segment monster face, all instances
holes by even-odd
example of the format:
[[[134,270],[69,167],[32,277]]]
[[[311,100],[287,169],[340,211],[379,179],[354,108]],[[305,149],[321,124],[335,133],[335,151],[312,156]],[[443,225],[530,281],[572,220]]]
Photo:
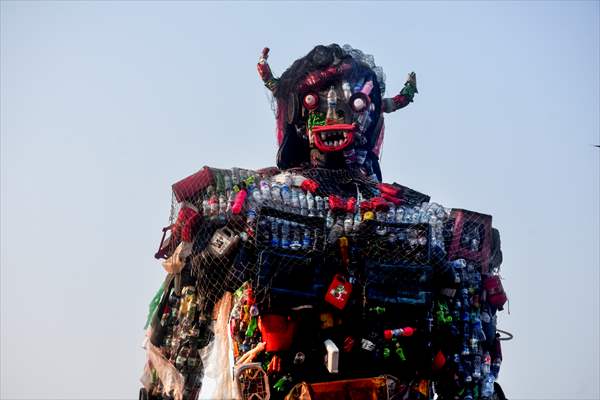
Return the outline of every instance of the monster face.
[[[311,81],[312,75],[299,85],[297,96],[301,98],[297,102],[293,100],[292,105],[298,104],[301,108],[299,115],[294,122],[296,132],[302,132],[302,136],[307,139],[310,150],[310,161],[312,166],[340,167],[345,166],[357,165],[356,149],[366,149],[370,124],[378,117],[374,114],[375,108],[370,96],[373,90],[373,81],[365,78],[359,79],[352,79],[343,76],[328,79],[319,86],[315,85],[307,85],[306,81]]]
[[[269,49],[265,47],[258,64],[258,72],[265,85],[273,94],[277,107],[277,127],[279,148],[278,157],[278,166],[283,169],[292,167],[357,168],[375,179],[381,179],[378,157],[383,137],[383,112],[392,112],[407,105],[416,91],[416,80],[413,91],[402,93],[390,99],[381,99],[384,89],[383,74],[380,68],[375,66],[372,57],[348,46],[343,47],[333,44],[328,46],[317,46],[303,58],[297,60],[278,78],[274,77],[267,62]]]

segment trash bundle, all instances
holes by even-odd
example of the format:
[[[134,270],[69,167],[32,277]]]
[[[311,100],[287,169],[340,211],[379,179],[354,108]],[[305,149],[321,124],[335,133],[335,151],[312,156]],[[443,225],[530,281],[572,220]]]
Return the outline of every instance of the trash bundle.
[[[168,275],[150,305],[147,328],[147,362],[142,379],[141,399],[432,399],[491,399],[502,394],[496,381],[502,359],[496,315],[508,301],[499,276],[502,256],[498,231],[492,227],[492,216],[461,209],[451,209],[430,201],[429,196],[396,183],[382,183],[378,160],[383,134],[383,114],[407,105],[416,91],[416,75],[411,74],[402,92],[392,99],[383,98],[383,74],[370,57],[348,46],[318,46],[277,79],[267,65],[268,48],[263,51],[258,71],[277,102],[279,154],[277,167],[258,170],[205,168],[173,185],[172,213],[156,254]]]

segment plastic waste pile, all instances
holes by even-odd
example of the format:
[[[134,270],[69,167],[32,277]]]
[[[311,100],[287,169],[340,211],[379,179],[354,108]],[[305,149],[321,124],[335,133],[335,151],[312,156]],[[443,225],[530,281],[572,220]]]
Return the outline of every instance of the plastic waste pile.
[[[392,99],[383,98],[383,79],[369,56],[347,46],[319,46],[276,79],[266,64],[267,48],[259,60],[259,74],[276,99],[279,140],[278,167],[260,170],[204,168],[173,185],[173,204],[170,224],[164,230],[156,258],[160,259],[168,275],[150,304],[145,345],[147,356],[140,399],[433,399],[490,399],[503,397],[497,381],[502,358],[497,317],[507,300],[499,274],[502,257],[499,234],[488,215],[431,202],[429,196],[399,184],[382,182],[377,158],[383,136],[382,113],[395,111],[411,102],[416,90],[416,76],[411,73],[403,91]]]

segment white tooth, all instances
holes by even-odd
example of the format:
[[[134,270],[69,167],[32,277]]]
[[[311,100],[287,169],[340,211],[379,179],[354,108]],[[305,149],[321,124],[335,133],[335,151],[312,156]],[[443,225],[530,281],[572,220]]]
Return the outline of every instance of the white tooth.
[[[326,137],[324,132],[321,132],[321,139],[324,140],[325,140],[325,136]]]
[[[340,142],[336,140],[335,142],[334,140],[334,146],[338,146]]]
[[[343,135],[344,139],[347,139],[348,133],[347,132],[343,132]]]

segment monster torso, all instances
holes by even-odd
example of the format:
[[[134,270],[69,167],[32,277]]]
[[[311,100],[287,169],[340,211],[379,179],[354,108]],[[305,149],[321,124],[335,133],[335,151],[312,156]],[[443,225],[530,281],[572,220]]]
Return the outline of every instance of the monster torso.
[[[480,309],[465,305],[481,292],[481,265],[469,264],[470,271],[459,265],[447,265],[447,249],[453,246],[453,213],[429,200],[427,196],[397,184],[380,184],[353,170],[295,169],[282,172],[270,169],[261,172],[206,169],[173,185],[175,198],[181,201],[169,243],[163,246],[164,257],[189,242],[181,271],[167,279],[152,329],[151,343],[183,376],[185,398],[194,398],[201,386],[205,369],[210,369],[209,349],[223,332],[219,327],[229,323],[227,349],[238,371],[235,388],[241,397],[257,385],[270,388],[271,398],[283,398],[297,382],[326,382],[387,375],[395,377],[395,390],[410,389],[429,398],[430,380],[443,375],[438,353],[452,362],[453,354],[463,354],[463,341],[481,330]],[[484,236],[463,239],[473,253],[479,253]],[[482,220],[474,232],[489,236],[487,222]],[[453,317],[460,319],[466,314],[458,329],[450,323]],[[474,343],[474,353],[481,350],[485,343]],[[158,393],[163,389],[159,383],[153,392]],[[455,385],[453,375],[446,384]],[[468,291],[463,298],[461,287]]]

